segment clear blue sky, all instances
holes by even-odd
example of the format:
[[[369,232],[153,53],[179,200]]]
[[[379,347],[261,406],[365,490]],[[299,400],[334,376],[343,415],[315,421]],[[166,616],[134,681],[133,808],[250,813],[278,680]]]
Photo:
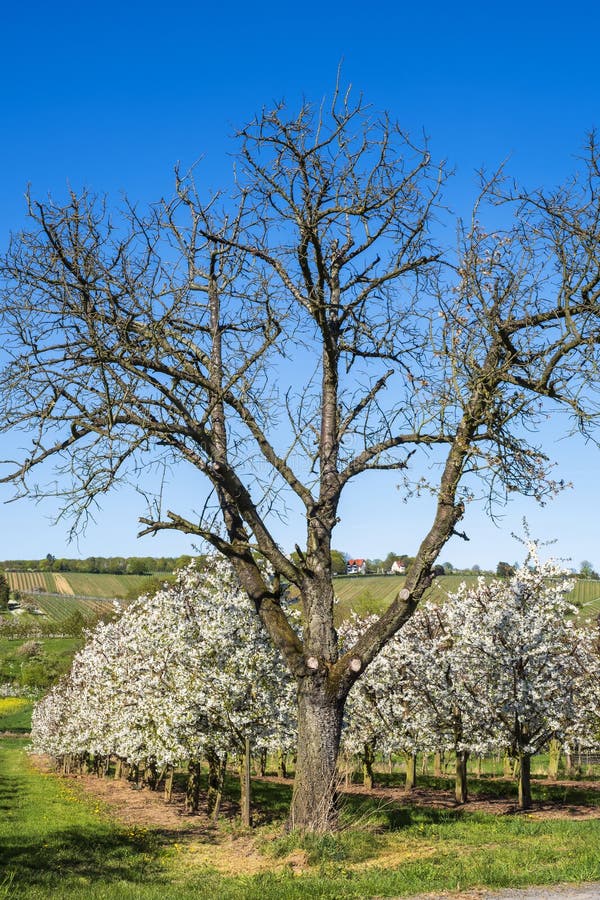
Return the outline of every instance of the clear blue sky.
[[[589,130],[600,124],[600,78],[596,59],[600,12],[595,3],[406,3],[388,0],[373,4],[350,2],[287,4],[122,2],[48,4],[37,1],[4,5],[0,35],[0,90],[2,94],[2,139],[0,143],[0,243],[24,222],[23,192],[30,182],[35,196],[62,195],[69,184],[147,202],[171,191],[174,163],[190,164],[202,155],[206,178],[218,187],[230,165],[231,133],[263,106],[283,97],[294,105],[303,96],[317,100],[332,87],[339,62],[343,59],[343,77],[377,107],[389,109],[411,133],[427,132],[435,156],[445,156],[457,172],[448,196],[457,213],[466,212],[475,187],[474,171],[482,165],[494,166],[509,156],[511,171],[530,186],[559,181],[569,172]],[[578,564],[585,558],[600,566],[598,450],[575,443],[554,445],[551,429],[547,449],[560,459],[560,473],[576,486],[540,513],[533,503],[516,502],[505,510],[500,530],[474,510],[463,524],[471,539],[469,545],[454,539],[442,556],[458,565],[495,566],[498,559],[515,560],[521,551],[509,536],[525,514],[535,535],[557,539],[556,552]],[[97,523],[77,545],[67,546],[63,527],[49,527],[50,505],[34,507],[24,501],[2,508],[0,558],[54,555],[177,554],[190,550],[190,542],[179,534],[136,541],[136,517],[142,505],[132,493],[109,497]],[[390,476],[360,481],[344,505],[335,545],[355,556],[383,556],[390,550],[413,553],[427,523],[429,508],[403,505]],[[280,536],[287,549],[302,535],[301,523],[295,522]],[[1,487],[0,501],[10,497],[9,488]]]

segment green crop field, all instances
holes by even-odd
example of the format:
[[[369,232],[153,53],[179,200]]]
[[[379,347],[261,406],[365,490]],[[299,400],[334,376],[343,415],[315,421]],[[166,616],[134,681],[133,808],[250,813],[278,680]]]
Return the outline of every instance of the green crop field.
[[[34,592],[38,590],[49,592],[56,592],[57,590],[55,579],[53,573],[39,572],[19,572],[7,571],[6,576],[11,590],[18,591],[23,593]]]
[[[16,590],[24,594],[42,592],[62,594],[66,596],[75,595],[103,598],[123,598],[132,590],[142,594],[152,575],[124,575],[81,573],[66,572],[62,573],[24,572],[8,571],[6,574],[11,590]]]
[[[405,581],[405,576],[373,575],[375,576],[347,576],[337,577],[334,581],[334,591],[339,602],[337,609],[337,621],[343,621],[353,610],[360,616],[381,612],[390,604],[396,594],[402,587]],[[477,576],[447,575],[436,579],[433,587],[426,595],[429,599],[442,601],[448,594],[456,590],[463,581],[470,585],[477,581]]]
[[[353,610],[360,616],[381,612],[388,606],[405,582],[405,576],[387,576],[383,575],[363,576],[338,576],[334,581],[334,588],[338,603],[336,614],[337,622],[344,621]],[[580,618],[595,618],[600,612],[600,581],[578,579],[569,600],[581,608]],[[463,581],[470,586],[477,582],[477,576],[469,575],[445,575],[436,579],[433,586],[426,594],[426,598],[441,602],[448,594],[457,590]],[[486,576],[486,580],[492,580],[493,576]]]
[[[84,599],[66,596],[62,597],[46,596],[41,595],[34,598],[35,605],[44,615],[46,621],[60,622],[68,618],[77,612],[81,614],[85,619],[93,620],[113,610],[113,602],[105,599]]]
[[[67,581],[72,593],[83,596],[100,597],[106,598],[125,597],[129,591],[133,590],[143,594],[145,584],[149,581],[149,576],[81,573],[62,573],[62,577]]]

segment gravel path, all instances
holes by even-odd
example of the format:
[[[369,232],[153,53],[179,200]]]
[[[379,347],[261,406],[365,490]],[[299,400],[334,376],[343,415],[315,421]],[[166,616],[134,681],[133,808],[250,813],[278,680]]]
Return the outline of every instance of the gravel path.
[[[500,891],[493,891],[486,889],[476,890],[458,893],[424,894],[405,899],[408,900],[600,900],[600,883],[589,883],[578,885],[567,885],[551,887],[536,887],[524,889],[508,889]]]

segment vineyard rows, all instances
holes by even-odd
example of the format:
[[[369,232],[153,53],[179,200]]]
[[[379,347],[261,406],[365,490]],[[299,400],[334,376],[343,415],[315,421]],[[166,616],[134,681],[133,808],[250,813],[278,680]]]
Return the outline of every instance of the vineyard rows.
[[[78,573],[59,573],[7,571],[6,575],[11,589],[24,594],[42,592],[59,594],[67,596],[72,595],[87,597],[112,598],[123,598],[132,590],[142,594],[150,576]]]
[[[78,611],[87,619],[94,620],[100,615],[109,612],[114,608],[111,601],[100,599],[68,598],[41,596],[35,599],[36,607],[43,612],[47,620],[59,622],[68,618]]]

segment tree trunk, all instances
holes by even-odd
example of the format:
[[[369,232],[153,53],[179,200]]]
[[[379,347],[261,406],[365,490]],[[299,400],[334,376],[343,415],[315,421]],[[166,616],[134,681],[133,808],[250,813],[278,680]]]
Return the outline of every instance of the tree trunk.
[[[246,827],[251,827],[251,756],[250,739],[246,737],[244,750],[240,758],[239,776],[240,780],[240,801],[242,825]]]
[[[148,759],[143,773],[142,782],[143,786],[147,787],[154,792],[157,788],[159,777],[156,760],[154,759]]]
[[[283,749],[279,749],[277,753],[277,773],[278,777],[282,778],[286,778],[287,776],[286,760],[287,754]]]
[[[510,757],[508,753],[504,755],[503,762],[503,777],[510,778],[513,774],[513,765]]]
[[[556,739],[551,739],[549,746],[549,761],[547,775],[548,779],[552,780],[556,780],[558,777],[561,754],[561,743]]]
[[[478,755],[476,761],[476,766],[475,773],[477,778],[480,779],[482,776],[482,767],[483,759],[481,755]]]
[[[165,802],[169,803],[171,801],[172,797],[174,774],[174,765],[168,765],[167,767],[165,780],[164,787],[164,798]]]
[[[206,752],[206,757],[209,768],[208,780],[207,803],[208,812],[212,817],[213,821],[217,821],[221,804],[227,761],[227,753],[220,757],[213,749]]]
[[[455,798],[458,804],[466,803],[468,798],[467,785],[467,763],[469,755],[468,750],[456,751],[456,768],[455,791]]]
[[[407,793],[412,791],[416,785],[416,771],[417,753],[406,753],[406,771],[405,790]]]
[[[292,800],[288,824],[290,830],[296,829],[313,832],[327,832],[337,825],[337,772],[336,767],[341,731],[344,702],[329,691],[323,674],[316,673],[300,679],[298,690],[298,750]]]
[[[192,813],[198,811],[200,800],[200,783],[201,765],[199,760],[190,760],[188,766],[188,776],[186,790],[185,806],[186,812]]]
[[[267,750],[264,748],[259,751],[256,760],[256,775],[259,777],[265,777],[267,769]]]
[[[520,751],[518,760],[519,762],[518,788],[518,808],[523,810],[530,809],[532,805],[530,776],[531,768],[531,754]]]
[[[374,785],[374,779],[373,766],[375,755],[373,742],[365,742],[363,750],[363,784],[368,790],[372,790]]]
[[[436,751],[434,755],[434,772],[433,770],[434,777],[438,778],[442,778],[442,773],[443,751]]]

